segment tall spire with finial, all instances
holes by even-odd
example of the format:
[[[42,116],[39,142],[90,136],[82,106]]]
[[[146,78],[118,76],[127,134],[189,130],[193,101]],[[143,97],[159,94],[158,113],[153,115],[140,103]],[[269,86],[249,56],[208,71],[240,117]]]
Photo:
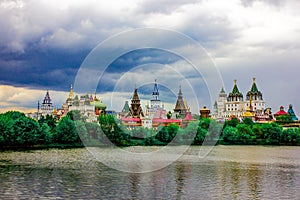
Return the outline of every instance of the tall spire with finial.
[[[135,88],[134,92],[131,102],[130,112],[129,115],[133,118],[139,118],[144,117],[144,115],[141,107],[140,100],[138,95],[138,91],[136,87]]]
[[[152,95],[153,95],[153,100],[158,100],[159,94],[157,83],[157,80],[155,79],[154,87]]]
[[[74,94],[72,86],[72,83],[70,86],[69,98],[72,99],[74,98]]]
[[[159,99],[159,93],[158,88],[157,81],[155,78],[154,86],[152,94],[153,98],[150,101],[150,105],[151,103],[150,108],[153,109],[154,109],[154,112],[157,108],[161,107],[161,101]]]
[[[179,89],[177,100],[176,105],[174,109],[174,111],[179,113],[180,114],[185,115],[187,111],[187,109],[184,102],[181,89],[181,85],[180,84]]]

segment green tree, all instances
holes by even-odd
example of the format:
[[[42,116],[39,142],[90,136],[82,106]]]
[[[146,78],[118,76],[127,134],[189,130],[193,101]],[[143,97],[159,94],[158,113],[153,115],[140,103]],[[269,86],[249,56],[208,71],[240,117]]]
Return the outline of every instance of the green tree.
[[[237,118],[232,118],[232,119],[225,122],[225,128],[228,124],[228,126],[235,127],[239,124],[239,122]]]
[[[265,139],[267,144],[279,144],[280,140],[280,136],[282,135],[282,128],[276,123],[265,123],[267,124],[262,124],[262,131],[264,138]]]
[[[52,115],[48,115],[48,113],[45,117],[43,116],[42,115],[38,121],[41,127],[43,124],[44,123],[45,123],[49,126],[51,130],[55,130],[54,129],[56,126],[56,120]]]
[[[167,128],[168,136],[169,134],[168,142],[171,142],[176,135],[179,129],[179,125],[174,123],[172,123],[168,125]]]
[[[89,138],[94,139],[101,140],[102,136],[102,132],[103,133],[99,124],[94,122],[86,122],[85,124],[88,134]]]
[[[283,136],[284,134],[286,138],[286,142],[287,142],[294,145],[299,144],[300,144],[300,129],[298,128],[290,128],[283,130]]]
[[[40,126],[40,130],[39,143],[48,144],[52,143],[53,135],[52,131],[51,133],[51,128],[49,127],[47,123],[43,123],[41,127]]]
[[[228,126],[226,126],[223,130],[222,137],[224,142],[229,142],[234,143],[238,142],[239,138],[238,135],[238,131],[236,127]]]
[[[24,116],[16,119],[14,123],[13,128],[16,138],[15,144],[19,146],[19,145],[24,146],[22,145],[28,146],[29,144],[29,146],[37,143],[40,135],[39,123],[34,120],[25,116]]]
[[[194,142],[194,138],[196,137],[198,128],[199,121],[193,121],[189,123],[187,127],[179,129],[177,135],[178,133],[178,143],[180,144],[187,145],[192,144],[193,141]]]
[[[76,128],[77,133],[79,137],[84,144],[86,144],[90,142],[90,137],[89,139],[88,132],[86,126],[84,122],[80,120],[76,120],[75,122],[74,120],[74,124]]]
[[[208,132],[207,129],[203,128],[200,126],[198,126],[197,131],[197,133],[194,139],[193,145],[194,144],[202,144]]]
[[[144,144],[147,145],[159,145],[159,142],[156,140],[155,135],[155,131],[151,128],[146,128],[146,135],[144,137]]]
[[[156,139],[157,139],[162,142],[164,143],[168,143],[170,140],[170,138],[168,132],[167,127],[163,126],[164,127],[158,127],[158,131],[159,130],[157,134],[156,135]]]
[[[68,116],[63,117],[58,123],[55,130],[56,130],[54,135],[53,136],[53,140],[58,143],[65,144],[72,144],[76,143],[80,141],[78,136],[74,121],[67,115]]]
[[[264,137],[264,135],[262,129],[262,125],[260,124],[253,124],[252,129],[253,132],[256,137],[256,139],[263,139]]]
[[[199,122],[198,126],[202,128],[203,129],[208,130],[210,125],[211,120],[208,118],[201,118],[199,121]]]
[[[245,124],[251,127],[251,129],[254,123],[252,119],[247,117],[248,118],[244,118],[242,122],[244,123],[242,124]]]
[[[279,123],[286,123],[293,122],[292,117],[291,115],[287,114],[279,116],[276,117],[276,122]]]
[[[15,141],[15,136],[13,128],[14,121],[9,116],[2,114],[0,114],[0,146],[4,146],[13,145]]]
[[[17,120],[16,119],[25,117],[25,114],[17,111],[9,111],[3,114],[13,120]]]
[[[207,133],[209,137],[209,138],[211,141],[214,140],[218,140],[220,135],[221,135],[222,129],[223,129],[223,125],[218,123],[217,121],[212,119],[213,120],[210,120],[209,128],[208,129],[208,133]]]
[[[242,144],[247,144],[250,139],[255,139],[255,136],[252,130],[249,125],[245,124],[239,124],[236,126],[238,135],[238,140],[240,140]]]

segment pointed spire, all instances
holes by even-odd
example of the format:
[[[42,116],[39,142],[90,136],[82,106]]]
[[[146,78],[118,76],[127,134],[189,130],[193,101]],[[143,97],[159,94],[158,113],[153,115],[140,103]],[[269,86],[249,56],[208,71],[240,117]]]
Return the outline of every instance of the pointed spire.
[[[40,101],[38,99],[37,110],[38,115],[39,114],[40,108]]]
[[[72,86],[72,84],[70,84],[70,87],[69,98],[72,99],[74,98],[74,94]]]
[[[96,92],[95,90],[94,95],[94,101],[99,101],[99,99],[97,99]]]
[[[297,121],[298,119],[292,107],[292,104],[289,105],[288,113],[292,118],[293,121]]]
[[[128,102],[129,101],[125,101],[125,103],[123,107],[122,112],[127,113],[131,110],[130,109]]]
[[[49,96],[49,91],[47,90],[46,94],[43,101],[43,104],[52,104],[51,101],[50,94]]]
[[[179,89],[178,96],[181,96],[182,97],[181,85],[179,85]]]
[[[131,117],[136,118],[144,117],[144,115],[140,104],[140,100],[138,94],[137,88],[135,86],[134,94],[131,101],[130,114]]]
[[[225,93],[224,87],[222,86],[220,93]]]
[[[234,86],[232,92],[232,94],[240,94],[239,90],[237,86],[237,81],[235,78],[234,82]]]
[[[258,89],[255,82],[256,78],[254,76],[252,86],[250,91],[253,93],[258,92]]]
[[[153,95],[153,99],[156,100],[158,100],[159,94],[157,83],[157,80],[155,79],[154,87],[152,95]]]
[[[135,88],[133,98],[132,96],[132,100],[139,100],[139,98],[137,88]]]
[[[187,109],[183,99],[181,89],[181,84],[179,87],[179,90],[176,104],[174,110],[174,111],[179,113],[183,115],[185,115],[187,111]]]

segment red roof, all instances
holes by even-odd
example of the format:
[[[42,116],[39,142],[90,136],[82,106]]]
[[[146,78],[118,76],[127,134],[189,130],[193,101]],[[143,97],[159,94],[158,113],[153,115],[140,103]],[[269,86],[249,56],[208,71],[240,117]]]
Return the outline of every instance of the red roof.
[[[122,117],[121,120],[125,122],[139,122],[142,120],[139,118],[128,118]]]
[[[286,115],[288,113],[283,110],[281,110],[274,114],[275,115]]]
[[[153,118],[152,122],[155,123],[179,123],[182,121],[179,119],[167,119]]]
[[[288,113],[284,111],[284,107],[282,106],[280,106],[280,110],[276,113],[274,115],[276,116],[281,115],[285,115]]]
[[[193,119],[190,112],[188,112],[185,117],[184,120],[193,120]]]

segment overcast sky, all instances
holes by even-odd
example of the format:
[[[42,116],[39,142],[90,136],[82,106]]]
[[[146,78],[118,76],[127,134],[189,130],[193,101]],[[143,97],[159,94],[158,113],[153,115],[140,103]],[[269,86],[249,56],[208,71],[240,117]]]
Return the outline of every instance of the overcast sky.
[[[237,79],[239,89],[245,95],[251,86],[252,78],[256,77],[257,86],[262,93],[267,104],[275,113],[281,104],[286,108],[293,103],[296,114],[300,114],[300,102],[299,98],[300,86],[300,11],[300,1],[294,0],[234,0],[230,1],[198,0],[168,0],[164,1],[152,0],[101,1],[95,0],[78,1],[74,0],[54,0],[50,1],[42,0],[1,0],[0,6],[0,111],[19,109],[25,110],[35,108],[38,100],[42,100],[48,89],[55,105],[58,109],[65,100],[70,84],[74,84],[78,70],[85,59],[97,45],[111,37],[124,32],[147,27],[177,31],[198,42],[206,51],[219,71],[227,93],[232,90],[233,80]],[[192,105],[196,102],[187,83],[183,82],[182,73],[189,64],[185,58],[175,54],[155,49],[143,49],[130,52],[115,59],[108,68],[97,87],[98,97],[104,101],[110,109],[120,110],[125,100],[130,100],[135,84],[140,90],[142,100],[151,99],[152,81],[157,77],[161,93],[161,100],[171,107],[175,103],[179,85],[182,85],[184,95],[195,113],[199,107]],[[214,92],[211,95],[209,87],[214,87],[218,92],[223,84],[207,85],[206,77],[190,77],[186,71],[188,81],[196,91],[198,104],[211,106],[210,97],[214,99],[218,96]],[[186,54],[193,54],[193,48],[186,49]],[[125,42],[132,43],[139,39],[132,38]],[[171,73],[175,71],[180,73],[175,76]],[[174,45],[166,38],[170,46]],[[136,81],[137,77],[143,77]],[[112,92],[114,99],[112,103]]]

